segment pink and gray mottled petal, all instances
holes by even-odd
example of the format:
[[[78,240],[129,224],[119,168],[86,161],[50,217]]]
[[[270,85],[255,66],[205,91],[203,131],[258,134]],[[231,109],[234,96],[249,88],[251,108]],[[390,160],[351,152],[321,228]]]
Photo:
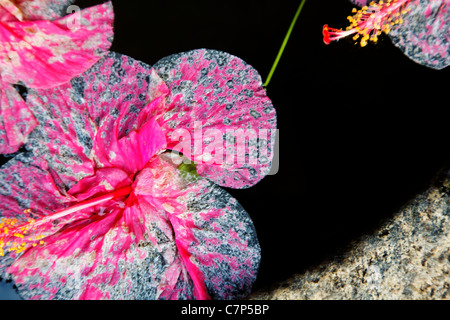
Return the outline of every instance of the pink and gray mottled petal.
[[[53,20],[72,12],[67,12],[68,6],[75,2],[75,0],[22,0],[20,7],[24,15],[27,20]]]
[[[416,63],[438,70],[442,69],[450,65],[450,2],[447,0],[412,0],[407,2],[406,7],[409,11],[403,15],[403,24],[394,25],[388,35],[394,44],[408,57]],[[372,1],[366,0],[351,0],[351,2],[359,6],[364,6]]]
[[[1,84],[2,89],[0,93],[0,153],[5,154],[15,153],[22,145],[26,143],[29,133],[34,129],[37,124],[36,120],[23,99],[12,85],[5,83]]]
[[[255,229],[251,219],[239,203],[221,188],[205,179],[198,182],[195,190],[186,196],[186,203],[194,225],[192,231],[195,241],[191,242],[187,248],[195,259],[195,263],[202,272],[206,286],[212,299],[241,299],[250,294],[253,283],[256,279],[260,261],[260,248]]]
[[[183,176],[171,165],[167,152],[150,163],[147,167],[136,179],[136,194],[146,194],[150,197],[148,201],[157,207],[161,207],[165,209],[174,233],[178,250],[183,260],[185,266],[194,283],[194,293],[198,299],[203,297],[198,293],[204,289],[211,299],[231,299],[242,298],[248,295],[256,278],[260,260],[260,249],[255,229],[252,220],[239,203],[221,188],[208,180],[197,176]]]
[[[1,80],[0,87],[1,95],[0,138],[1,142],[0,153],[14,153],[27,142],[27,137],[37,124],[34,115],[11,85],[19,83],[30,88],[50,88],[67,82],[88,69],[105,55],[111,44],[113,33],[113,20],[114,16],[111,1],[81,11],[79,18],[80,26],[74,29],[69,27],[69,22],[72,17],[66,17],[53,21],[18,21],[2,22],[0,26],[1,31],[0,70]],[[37,4],[37,1],[23,1],[19,5]],[[48,1],[44,3],[51,4],[63,3],[60,1]]]
[[[446,0],[416,0],[409,3],[407,7],[410,11],[403,16],[403,23],[395,26],[389,34],[392,41],[404,54],[417,63],[437,70],[442,69],[450,65],[450,2]]]
[[[75,1],[73,0],[18,0],[14,1],[6,0],[2,0],[0,4],[0,21],[25,20],[53,20],[61,17],[67,14],[67,7]]]
[[[57,175],[49,169],[45,161],[33,156],[31,152],[25,152],[17,155],[1,167],[0,172],[0,218],[17,218],[19,224],[27,222],[31,218],[37,218],[42,217],[60,208],[74,199],[74,198],[64,195],[64,190],[60,190],[57,186],[54,179]],[[5,276],[6,268],[10,266],[17,257],[16,252],[12,252],[0,258],[0,267],[1,277]],[[33,212],[25,213],[26,209],[31,209]]]
[[[2,44],[0,52],[0,71],[3,82],[15,83],[22,81],[26,86],[36,88],[46,88],[53,87],[66,82],[85,71],[100,59],[107,51],[111,44],[113,36],[113,23],[114,15],[111,3],[110,2],[88,8],[81,11],[77,27],[71,24],[72,15],[53,21],[39,21],[3,22],[0,26],[1,31],[0,40]]]
[[[222,186],[237,188],[244,188],[252,186],[265,176],[270,170],[276,123],[276,112],[262,85],[261,79],[257,71],[241,59],[224,52],[203,49],[173,55],[162,59],[153,66],[168,86],[170,91],[165,113],[158,120],[168,136],[168,148],[182,153],[188,158],[197,163],[197,170],[199,174]],[[190,143],[181,142],[174,137],[180,136],[180,130],[189,135]],[[246,136],[248,140],[241,143],[242,149],[238,149],[236,139]],[[215,142],[209,145],[210,140]],[[207,154],[211,156],[208,160]]]
[[[127,134],[132,130],[140,111],[145,107],[148,98],[147,94],[151,79],[151,68],[147,65],[121,54],[111,52],[83,74],[60,86],[50,89],[30,90],[27,99],[27,103],[40,124],[29,136],[27,148],[48,161],[50,167],[58,173],[64,186],[68,189],[81,179],[92,174],[97,160],[93,157],[92,150],[95,136],[100,128],[99,137],[106,139],[110,136],[108,130],[120,116],[119,131],[119,138]]]

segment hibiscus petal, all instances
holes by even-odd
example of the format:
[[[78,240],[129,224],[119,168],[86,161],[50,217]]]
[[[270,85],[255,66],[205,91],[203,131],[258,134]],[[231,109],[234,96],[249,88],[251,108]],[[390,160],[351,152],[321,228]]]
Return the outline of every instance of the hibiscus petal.
[[[119,167],[131,174],[133,174],[142,169],[151,158],[158,152],[166,148],[166,138],[159,125],[154,119],[151,119],[136,130],[133,130],[130,134],[117,140],[118,132],[117,125],[114,131],[109,131],[109,144],[104,141],[101,137],[101,133],[97,135],[95,142],[95,148],[94,152],[96,157],[105,165]],[[146,113],[144,108],[142,112]],[[120,121],[114,122],[118,124]]]
[[[105,194],[115,190],[120,189],[131,184],[132,181],[128,173],[119,168],[102,168],[95,170],[95,175],[84,178],[80,181],[73,187],[67,192],[70,194],[75,195],[78,201],[82,201],[100,194]]]
[[[260,249],[255,229],[249,216],[236,200],[225,191],[213,183],[200,177],[188,178],[184,177],[172,166],[167,154],[163,154],[160,159],[153,160],[136,178],[135,193],[143,198],[155,207],[164,208],[175,235],[177,248],[185,266],[194,282],[194,293],[197,298],[204,299],[208,296],[213,299],[227,299],[242,298],[250,293],[252,285],[255,280],[260,261]]]
[[[76,199],[63,194],[56,184],[53,176],[47,164],[44,160],[34,157],[29,151],[18,155],[2,166],[0,172],[0,177],[2,200],[2,216],[10,218],[15,217],[19,218],[23,215],[23,211],[30,208],[39,212],[48,213],[60,208],[62,204]]]
[[[442,69],[450,65],[450,7],[448,1],[436,0],[420,0],[418,1],[413,1],[406,7],[410,10],[403,17],[403,23],[393,27],[389,35],[392,41],[404,54],[417,63],[435,69]]]
[[[19,1],[1,0],[0,3],[0,21],[7,21],[16,20],[22,21],[23,19],[30,20],[53,20],[65,15],[67,8],[75,0],[23,0]]]
[[[0,86],[1,102],[0,135],[1,142],[0,153],[14,153],[27,141],[27,136],[35,127],[37,123],[27,106],[10,84],[19,82],[32,87],[39,88],[53,87],[67,82],[90,67],[104,55],[111,45],[113,31],[112,26],[113,15],[112,6],[109,2],[102,5],[92,7],[81,11],[79,18],[83,22],[78,29],[69,29],[69,22],[74,16],[65,17],[53,22],[48,21],[2,22],[0,26],[0,42],[2,43],[0,53],[0,71],[1,79]],[[45,4],[49,5],[54,2],[46,1]],[[34,1],[34,5],[43,3]]]
[[[149,66],[124,55],[111,52],[83,74],[68,83],[49,89],[30,90],[27,99],[27,104],[40,124],[29,136],[27,148],[47,160],[51,169],[58,173],[64,185],[68,189],[84,177],[93,175],[96,163],[100,166],[106,166],[107,162],[94,157],[92,150],[97,134],[97,140],[104,139],[106,144],[110,143],[115,124],[120,117],[118,125],[120,139],[132,130],[137,121],[139,112],[145,107],[148,96],[151,74],[151,70]]]
[[[442,0],[416,0],[414,1],[407,1],[406,7],[408,10],[402,17],[403,23],[394,25],[388,35],[394,44],[408,57],[416,63],[438,70],[442,69],[450,65],[450,9],[448,3]],[[359,6],[367,5],[372,1],[366,0],[349,0],[353,3]]]
[[[264,89],[259,75],[256,70],[240,59],[227,53],[203,49],[172,55],[157,62],[154,67],[169,87],[170,94],[165,113],[158,119],[168,138],[168,148],[181,152],[187,157],[197,163],[197,170],[199,174],[223,186],[237,188],[244,188],[253,185],[269,173],[271,163],[273,146],[275,140],[274,131],[276,127],[276,113]],[[247,141],[239,140],[248,137]],[[185,141],[179,141],[182,136]]]
[[[3,83],[1,86],[3,89],[0,93],[0,153],[4,154],[16,152],[27,140],[28,135],[36,126],[37,122],[20,95],[11,85]]]
[[[104,55],[111,45],[113,30],[112,24],[114,15],[111,2],[85,9],[80,12],[79,23],[75,26],[73,14],[54,21],[39,21],[3,22],[0,26],[0,40],[2,44],[0,54],[3,58],[0,59],[0,68],[3,81],[11,83],[22,81],[29,87],[38,88],[48,88],[64,83],[88,69]]]
[[[44,160],[34,157],[29,151],[18,155],[3,165],[0,171],[0,224],[3,222],[3,218],[17,220],[17,225],[25,223],[30,219],[43,217],[76,199],[64,194],[64,190],[59,189],[55,180],[55,176],[49,168]],[[0,266],[1,278],[6,269],[17,257],[16,252],[12,252],[4,257],[0,257]],[[51,225],[47,230],[41,229],[39,235],[47,235],[56,231]],[[0,245],[0,251],[2,251],[2,245]]]
[[[13,2],[9,0],[0,0],[0,21],[12,21],[17,20],[22,21],[23,19],[23,14],[20,8]]]

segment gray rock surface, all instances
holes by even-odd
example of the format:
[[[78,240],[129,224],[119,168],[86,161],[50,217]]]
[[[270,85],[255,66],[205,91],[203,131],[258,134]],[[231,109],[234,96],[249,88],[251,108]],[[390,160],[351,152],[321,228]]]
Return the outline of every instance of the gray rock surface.
[[[419,300],[432,299],[441,300],[450,298],[450,204],[449,200],[450,188],[450,170],[443,170],[427,190],[408,203],[397,213],[383,223],[378,231],[370,235],[366,235],[355,241],[339,255],[301,274],[294,275],[290,279],[254,293],[248,299],[311,300],[327,299],[332,300]]]

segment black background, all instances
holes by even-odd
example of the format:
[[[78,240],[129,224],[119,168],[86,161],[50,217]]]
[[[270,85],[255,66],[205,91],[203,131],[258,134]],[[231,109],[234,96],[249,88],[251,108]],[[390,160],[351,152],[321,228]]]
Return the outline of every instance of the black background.
[[[448,145],[449,120],[447,116],[450,68],[438,71],[427,68],[412,61],[393,45],[388,37],[382,36],[378,44],[361,48],[350,39],[327,45],[322,42],[322,25],[344,28],[353,5],[346,0],[321,1],[307,0],[278,67],[267,90],[277,111],[280,134],[280,164],[278,174],[267,177],[251,189],[228,190],[243,206],[253,219],[262,249],[262,261],[255,290],[316,265],[362,234],[374,232],[382,220],[393,215],[398,208],[426,187],[432,177],[450,158],[450,149]],[[115,39],[111,49],[152,65],[165,56],[194,49],[207,48],[228,52],[239,57],[257,69],[265,81],[300,1],[239,0],[215,1],[208,0],[188,1],[183,0],[113,1],[115,14]],[[83,8],[103,1],[76,1]]]

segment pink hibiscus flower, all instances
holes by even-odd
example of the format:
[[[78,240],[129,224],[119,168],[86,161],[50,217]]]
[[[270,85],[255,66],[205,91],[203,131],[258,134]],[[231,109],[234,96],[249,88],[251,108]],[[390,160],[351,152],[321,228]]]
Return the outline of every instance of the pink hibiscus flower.
[[[28,150],[6,163],[0,171],[0,212],[3,217],[1,228],[0,275],[12,279],[24,298],[43,299],[228,299],[245,297],[249,292],[256,277],[260,259],[260,250],[253,222],[238,202],[212,181],[228,187],[248,187],[262,179],[270,167],[271,151],[254,163],[237,164],[233,162],[197,162],[198,174],[185,169],[188,165],[177,162],[182,156],[171,152],[184,150],[185,157],[197,158],[207,151],[216,156],[229,144],[222,140],[211,149],[211,142],[203,143],[192,152],[186,152],[188,144],[184,143],[182,149],[174,136],[179,128],[195,135],[198,128],[214,129],[228,137],[232,129],[263,129],[273,134],[276,124],[275,112],[256,71],[240,59],[225,53],[209,50],[196,50],[163,59],[152,68],[125,56],[110,53],[81,76],[55,88],[29,90],[27,102],[40,124],[29,137]],[[247,141],[244,159],[254,152],[265,155],[263,146],[273,146],[273,135],[268,135],[262,145]],[[190,142],[199,144],[194,137]]]
[[[62,17],[58,11],[63,11],[69,1],[44,0],[36,1],[31,0],[13,1],[4,0],[0,2],[0,107],[0,153],[10,153],[14,152],[27,141],[27,137],[37,124],[36,119],[12,84],[20,84],[30,88],[50,88],[66,82],[85,71],[100,59],[110,47],[113,35],[113,12],[111,2],[95,6],[67,16]]]
[[[389,35],[395,45],[411,59],[418,63],[434,69],[442,69],[450,64],[450,1],[446,0],[395,0],[375,2],[364,0],[353,0],[352,2],[362,7],[361,10],[353,9],[354,15],[348,17],[351,24],[346,30],[334,29],[325,25],[323,29],[324,40],[325,44],[352,35],[354,40],[360,40],[361,46],[365,46],[369,41],[377,42],[379,37],[383,32]]]

